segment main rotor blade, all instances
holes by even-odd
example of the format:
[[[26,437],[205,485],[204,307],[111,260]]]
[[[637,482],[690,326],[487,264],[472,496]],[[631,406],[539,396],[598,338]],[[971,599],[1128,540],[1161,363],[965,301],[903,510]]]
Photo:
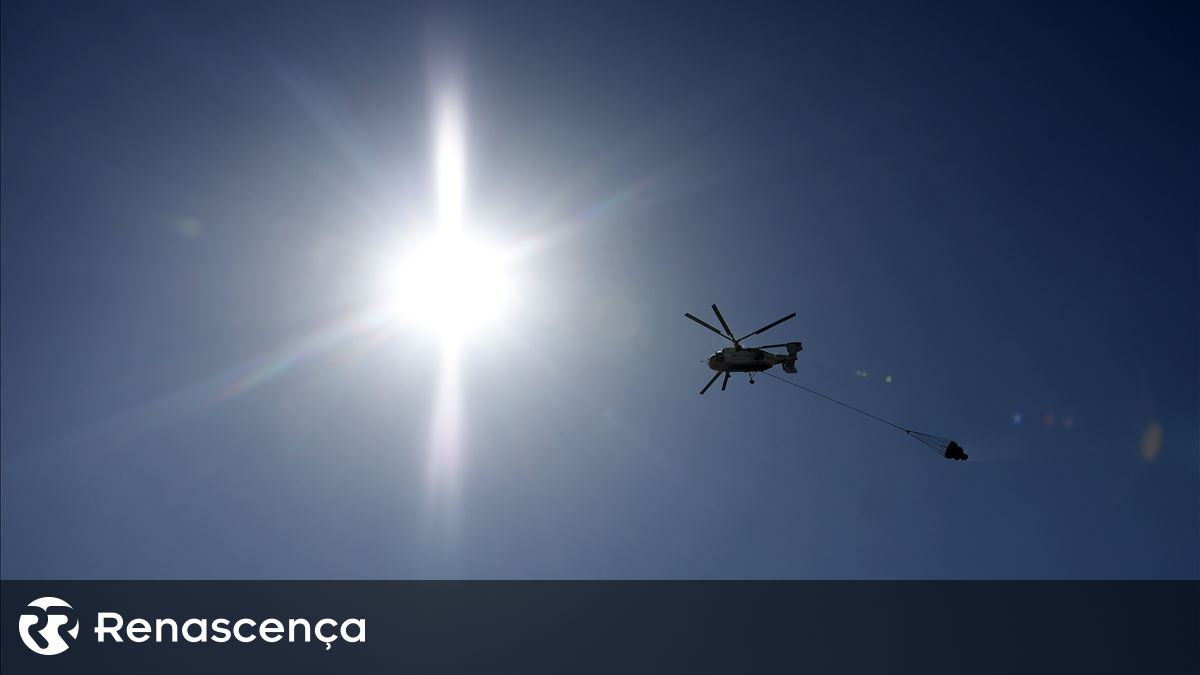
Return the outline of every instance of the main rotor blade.
[[[750,349],[767,349],[774,348],[787,347],[791,344],[800,344],[795,341],[791,343],[785,343],[766,345],[755,347],[747,348]]]
[[[725,376],[721,386],[721,391],[725,391],[728,382],[730,378],[730,374],[727,370],[724,373]]]
[[[732,332],[724,318],[715,304],[713,304],[712,308],[728,337],[736,343],[739,342]]]
[[[707,391],[721,374],[721,371],[717,371],[714,375],[703,388],[699,393],[702,395]]]
[[[716,328],[700,319],[689,313],[685,313],[685,317],[686,317],[692,320],[723,337],[732,341],[733,339],[730,335],[726,335]]]
[[[738,342],[752,336],[763,332],[795,317],[796,313],[794,312],[755,331],[741,338],[737,339]]]

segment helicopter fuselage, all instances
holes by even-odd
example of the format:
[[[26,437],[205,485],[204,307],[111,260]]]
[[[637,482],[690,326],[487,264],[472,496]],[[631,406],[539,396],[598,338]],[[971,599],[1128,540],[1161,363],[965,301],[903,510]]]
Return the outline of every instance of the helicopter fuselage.
[[[789,357],[785,355],[776,354],[760,349],[738,349],[730,347],[714,353],[708,360],[708,365],[711,370],[722,372],[758,372],[765,371],[776,365],[788,361]]]

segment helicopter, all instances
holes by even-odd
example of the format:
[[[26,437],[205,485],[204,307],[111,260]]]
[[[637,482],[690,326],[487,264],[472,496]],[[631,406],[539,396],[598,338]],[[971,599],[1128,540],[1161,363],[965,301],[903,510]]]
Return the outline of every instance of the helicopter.
[[[749,374],[749,382],[754,385],[754,373],[767,370],[780,363],[785,372],[796,373],[795,363],[797,353],[802,350],[802,345],[799,341],[746,348],[741,345],[742,340],[764,332],[795,317],[796,313],[792,313],[740,338],[736,338],[718,308],[714,303],[712,309],[725,332],[687,312],[684,316],[732,342],[734,347],[726,347],[710,356],[707,361],[708,367],[716,372],[698,394],[703,395],[723,373],[724,377],[720,390],[725,391],[732,372],[745,372]],[[771,353],[765,349],[787,347],[787,355]]]

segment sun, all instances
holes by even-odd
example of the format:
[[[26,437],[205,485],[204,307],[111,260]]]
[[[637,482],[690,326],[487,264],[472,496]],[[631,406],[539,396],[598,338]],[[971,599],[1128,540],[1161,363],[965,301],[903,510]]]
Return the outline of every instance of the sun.
[[[462,96],[455,85],[447,83],[435,97],[433,169],[436,187],[436,217],[425,239],[414,241],[403,247],[400,254],[386,261],[380,274],[384,302],[390,316],[407,327],[441,335],[444,350],[454,350],[460,340],[488,326],[510,309],[515,293],[510,264],[511,258],[504,249],[476,235],[467,224],[466,209],[467,160]]]
[[[402,253],[384,262],[381,272],[382,291],[392,319],[407,326],[440,335],[443,339],[457,341],[492,325],[512,307],[515,291],[513,277],[505,249],[480,237],[470,235],[462,228],[439,228],[433,235],[405,246]]]

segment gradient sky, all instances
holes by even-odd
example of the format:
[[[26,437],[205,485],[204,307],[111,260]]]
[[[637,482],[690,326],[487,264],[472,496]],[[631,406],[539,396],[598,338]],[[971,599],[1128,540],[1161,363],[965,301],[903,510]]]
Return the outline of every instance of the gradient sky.
[[[1200,577],[1200,242],[1200,67],[1197,17],[1156,13],[1142,4],[1075,7],[986,3],[914,9],[866,5],[587,3],[439,8],[299,2],[260,11],[243,3],[59,5],[5,1],[2,25],[2,199],[0,203],[0,576],[11,578],[1192,578]],[[431,423],[443,354],[427,331],[362,326],[372,255],[431,227],[431,94],[445,77],[457,78],[466,101],[470,227],[521,250],[522,300],[487,334],[468,337],[460,354],[463,459],[450,494],[429,481]],[[795,310],[799,317],[762,337],[805,342],[795,380],[917,429],[958,439],[972,460],[950,463],[896,431],[768,378],[697,396],[718,338],[682,317],[687,310],[708,320],[715,301],[740,333]]]

